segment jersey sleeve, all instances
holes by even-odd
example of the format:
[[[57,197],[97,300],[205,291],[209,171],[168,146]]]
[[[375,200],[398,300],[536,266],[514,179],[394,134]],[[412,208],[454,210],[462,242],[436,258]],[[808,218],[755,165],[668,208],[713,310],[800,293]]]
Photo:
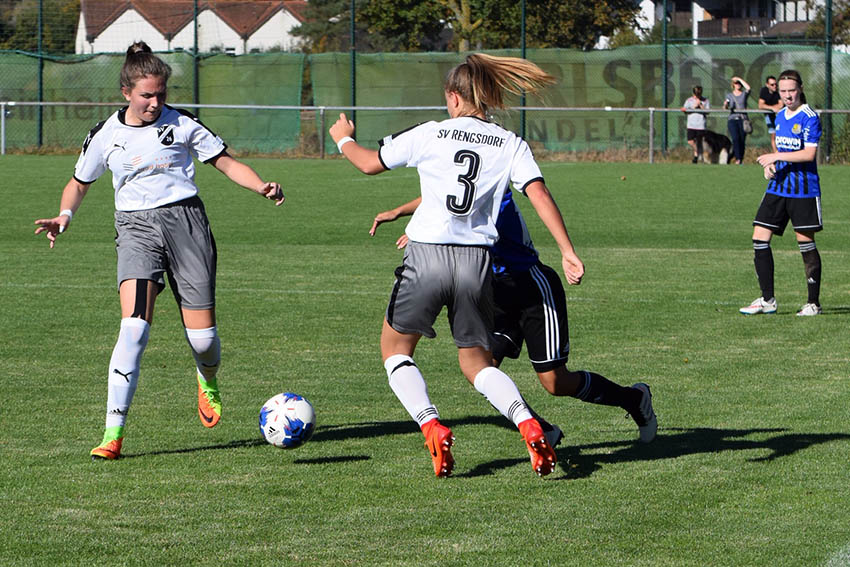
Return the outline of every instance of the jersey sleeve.
[[[545,181],[528,145],[524,140],[521,140],[511,169],[511,182],[515,189],[524,194],[528,185],[535,181]]]
[[[417,125],[392,135],[384,137],[379,143],[378,156],[383,166],[387,169],[392,169],[403,166],[416,167],[421,156],[421,149],[424,143],[431,139],[436,123],[432,121]]]
[[[101,131],[105,121],[97,124],[88,134],[82,146],[81,152],[75,166],[74,178],[79,182],[87,185],[92,183],[106,171],[107,165],[105,157],[106,153],[103,146],[106,134]]]
[[[185,129],[185,134],[189,149],[192,155],[203,163],[206,163],[224,152],[228,148],[223,140],[203,124],[198,118],[188,111],[181,109],[174,109],[181,113],[181,128]]]
[[[819,118],[814,112],[812,116],[807,115],[803,125],[803,142],[804,146],[817,146],[821,135],[821,123]]]

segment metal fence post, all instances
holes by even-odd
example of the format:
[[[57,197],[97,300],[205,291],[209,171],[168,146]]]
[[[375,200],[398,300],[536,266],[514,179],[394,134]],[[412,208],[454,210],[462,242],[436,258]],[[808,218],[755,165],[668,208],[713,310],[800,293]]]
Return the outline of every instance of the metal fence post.
[[[0,102],[0,155],[5,155],[6,137],[6,102]]]
[[[325,159],[325,108],[320,106],[319,110],[320,122],[319,132],[319,136],[320,159]]]
[[[655,109],[650,106],[649,111],[649,163],[652,164],[654,163],[654,113]]]

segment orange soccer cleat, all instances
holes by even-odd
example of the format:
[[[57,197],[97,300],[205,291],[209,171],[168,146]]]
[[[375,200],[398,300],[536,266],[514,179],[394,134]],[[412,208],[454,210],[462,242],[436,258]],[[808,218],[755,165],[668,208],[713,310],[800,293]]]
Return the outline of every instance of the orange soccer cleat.
[[[421,426],[426,439],[425,446],[429,451],[432,457],[434,467],[434,471],[437,477],[446,477],[450,476],[454,465],[454,460],[451,452],[451,448],[455,439],[450,429],[444,426],[436,418]]]
[[[220,421],[222,408],[221,399],[215,378],[206,381],[198,372],[198,408],[199,418],[204,426],[208,428],[214,427]]]
[[[119,459],[123,440],[123,437],[117,439],[105,442],[91,450],[90,454],[93,460],[98,460],[102,459],[109,460]]]
[[[546,476],[554,471],[557,458],[552,448],[547,441],[544,433],[540,425],[536,419],[532,418],[521,422],[518,426],[519,430],[525,440],[533,468],[539,476]]]

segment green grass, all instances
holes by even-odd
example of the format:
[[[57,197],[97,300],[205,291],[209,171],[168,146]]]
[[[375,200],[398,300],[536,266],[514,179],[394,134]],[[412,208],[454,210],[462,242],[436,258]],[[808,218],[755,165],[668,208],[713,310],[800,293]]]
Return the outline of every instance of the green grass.
[[[437,339],[422,342],[416,354],[434,401],[456,435],[456,477],[435,480],[420,434],[388,387],[377,346],[382,316],[400,253],[392,246],[404,224],[383,226],[375,238],[366,235],[373,215],[417,195],[416,172],[406,169],[367,179],[339,160],[249,160],[259,172],[284,184],[288,202],[280,209],[231,184],[209,166],[197,175],[219,247],[218,321],[223,343],[223,423],[209,431],[198,423],[192,361],[170,293],[161,294],[127,430],[123,460],[92,464],[87,453],[101,438],[106,394],[106,368],[118,329],[110,179],[106,175],[92,187],[72,226],[53,250],[32,234],[32,219],[56,214],[61,188],[73,170],[74,157],[2,156],[0,231],[0,564],[436,565],[579,565],[583,566],[844,565],[850,555],[848,324],[850,306],[849,195],[843,189],[847,168],[822,168],[826,230],[817,238],[824,265],[821,317],[798,319],[793,312],[806,301],[802,262],[791,235],[775,239],[777,316],[743,318],[736,311],[759,294],[752,264],[751,221],[764,187],[759,167],[548,163],[541,164],[588,271],[582,286],[569,288],[573,368],[593,369],[624,385],[643,379],[652,385],[661,430],[653,445],[637,445],[635,425],[618,410],[550,396],[539,386],[527,360],[508,361],[504,367],[536,409],[566,430],[556,473],[542,480],[533,475],[520,435],[461,377],[446,322],[440,318]],[[315,405],[320,427],[310,443],[294,451],[277,450],[260,440],[256,416],[265,399],[285,389],[306,395]],[[557,250],[525,200],[519,199],[544,261],[558,267]]]

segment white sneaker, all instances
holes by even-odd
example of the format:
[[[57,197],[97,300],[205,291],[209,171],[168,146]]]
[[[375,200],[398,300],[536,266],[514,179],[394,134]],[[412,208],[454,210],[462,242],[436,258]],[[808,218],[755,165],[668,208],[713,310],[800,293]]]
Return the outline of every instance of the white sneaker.
[[[639,438],[642,443],[648,443],[654,440],[656,436],[658,424],[657,423],[657,418],[652,406],[652,396],[649,386],[644,383],[635,383],[632,387],[642,392],[643,394],[638,410],[637,415],[632,415],[639,428]]]
[[[759,297],[748,306],[739,309],[740,313],[746,315],[752,315],[761,313],[768,314],[774,314],[777,310],[777,303],[775,298],[766,301],[763,297]]]
[[[822,312],[822,308],[814,303],[807,303],[797,312],[797,316],[811,316],[820,315]]]

